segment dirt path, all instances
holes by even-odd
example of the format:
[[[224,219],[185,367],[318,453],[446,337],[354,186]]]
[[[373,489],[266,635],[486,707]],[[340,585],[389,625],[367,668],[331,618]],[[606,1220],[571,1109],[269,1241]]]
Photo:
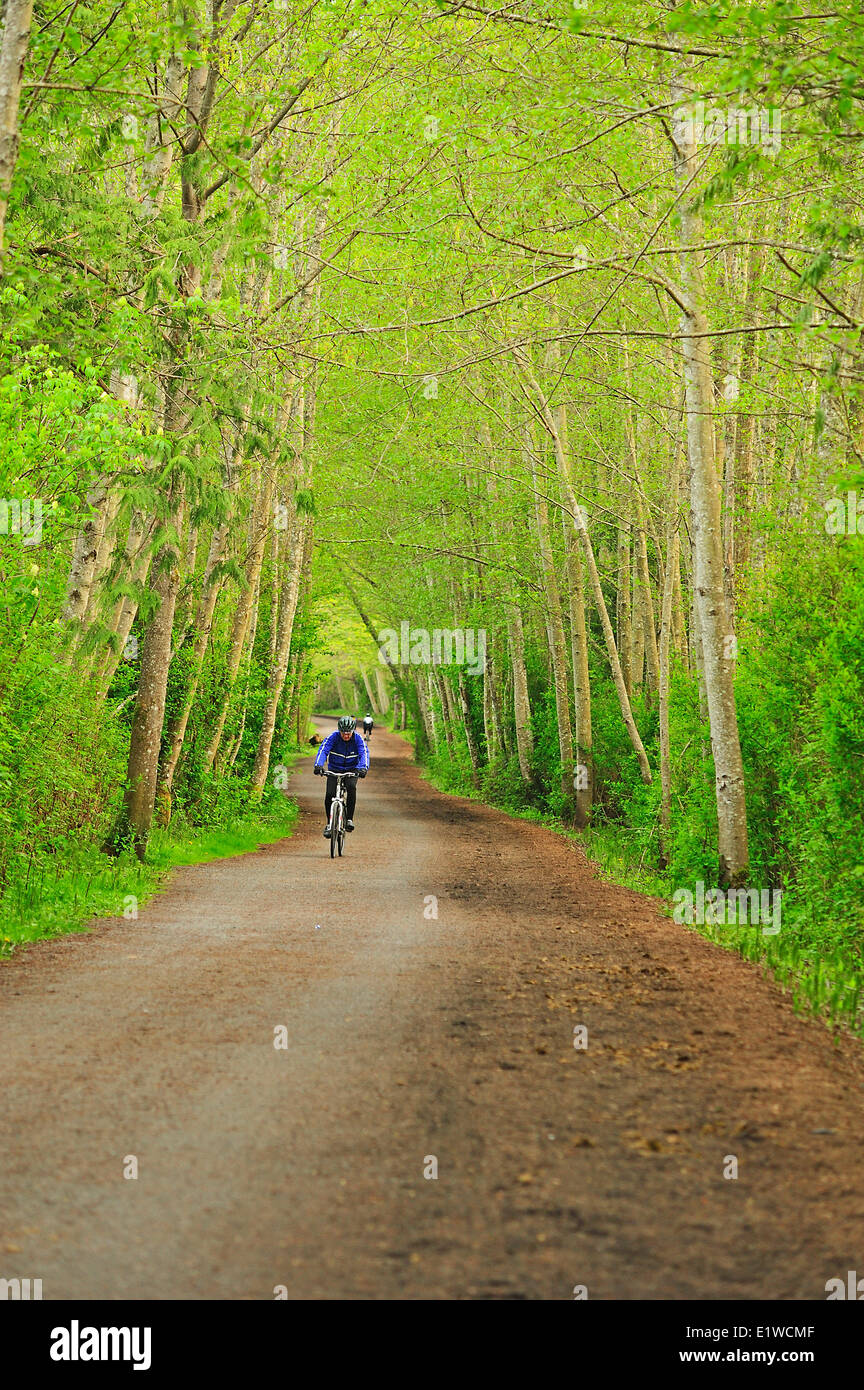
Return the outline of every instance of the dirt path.
[[[825,1280],[864,1267],[864,1177],[861,1165],[862,1052],[851,1042],[835,1047],[821,1024],[797,1019],[788,1002],[756,969],[660,916],[647,898],[597,881],[581,855],[553,833],[428,788],[395,737],[375,732],[372,774],[359,788],[357,827],[341,862],[331,863],[322,834],[321,785],[304,763],[291,782],[304,813],[293,838],[249,856],[180,871],[135,923],[111,919],[90,933],[35,946],[0,968],[5,1116],[0,1157],[0,1277],[42,1278],[44,1298],[271,1299],[278,1284],[293,1298],[569,1298],[583,1284],[590,1298],[823,1299]],[[725,1156],[738,1157],[738,1180],[723,1179]],[[588,1028],[588,1049],[573,1049],[576,1024]],[[128,1155],[138,1158],[138,1180],[122,1176]],[[287,1049],[274,1049],[274,1028],[287,1029]]]

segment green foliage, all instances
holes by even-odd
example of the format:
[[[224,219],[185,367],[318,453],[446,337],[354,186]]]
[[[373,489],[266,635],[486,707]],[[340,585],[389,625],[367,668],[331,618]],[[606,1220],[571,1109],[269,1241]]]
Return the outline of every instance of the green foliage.
[[[740,687],[742,741],[748,778],[748,803],[755,862],[767,881],[785,888],[784,927],[799,945],[807,943],[816,956],[840,949],[850,967],[861,969],[864,934],[864,633],[864,546],[858,538],[845,538],[833,547],[802,544],[796,549],[793,565],[772,573],[745,640],[751,654],[743,666]]]
[[[36,7],[0,288],[0,496],[23,522],[0,533],[0,905],[18,922],[46,907],[53,931],[160,863],[160,830],[145,868],[98,858],[122,797],[145,638],[160,599],[151,586],[177,556],[180,572],[161,752],[191,702],[168,833],[194,839],[244,824],[288,568],[297,560],[300,530],[314,525],[315,571],[303,577],[262,814],[269,814],[273,766],[291,761],[313,692],[332,710],[350,680],[362,705],[382,628],[465,628],[486,633],[505,744],[496,753],[482,677],[468,677],[466,725],[456,668],[395,672],[418,753],[440,785],[570,829],[572,768],[562,766],[547,643],[551,580],[537,553],[543,524],[566,623],[571,579],[562,484],[543,421],[512,347],[521,343],[567,429],[570,479],[585,510],[614,628],[627,601],[615,551],[640,499],[654,599],[663,587],[666,521],[681,516],[683,624],[692,586],[687,511],[669,484],[680,431],[681,195],[668,142],[674,84],[686,78],[695,99],[782,109],[783,145],[704,146],[686,206],[705,220],[704,276],[717,442],[737,462],[743,422],[752,420],[750,497],[723,501],[753,531],[752,572],[740,577],[738,695],[754,878],[785,893],[781,937],[734,936],[736,946],[797,981],[809,1000],[854,1020],[861,960],[864,786],[864,578],[858,538],[827,544],[816,522],[826,479],[860,464],[860,287],[864,233],[856,193],[863,30],[850,0],[823,14],[799,3],[659,5],[642,0],[477,12],[437,0],[434,13],[393,0],[332,0],[310,7],[243,6],[241,23],[211,37],[220,65],[205,139],[182,144],[185,122],[155,107],[170,54],[188,69],[202,62],[195,7],[128,2],[97,32],[91,6]],[[586,844],[613,873],[653,890],[715,880],[717,825],[710,734],[690,663],[672,663],[672,819],[662,844],[659,777],[645,787],[620,712],[599,620],[589,616],[595,802]],[[264,480],[291,523],[269,542],[243,644],[232,640]],[[527,783],[518,767],[511,663],[514,614],[524,632],[534,757]],[[66,613],[77,543],[104,549],[81,629]],[[658,698],[634,680],[633,713],[655,775],[659,760]],[[194,650],[207,585],[219,586],[203,662]],[[136,609],[128,655],[119,638],[122,599]],[[204,756],[222,714],[225,731],[214,768]],[[452,726],[436,677],[447,680],[458,712]],[[213,568],[207,552],[225,526],[228,540]],[[286,121],[271,119],[312,78]],[[167,154],[164,186],[153,187],[159,152]],[[212,187],[204,219],[188,211]],[[38,500],[42,535],[26,536]],[[136,404],[115,398],[134,377]],[[698,61],[668,53],[679,41]]]

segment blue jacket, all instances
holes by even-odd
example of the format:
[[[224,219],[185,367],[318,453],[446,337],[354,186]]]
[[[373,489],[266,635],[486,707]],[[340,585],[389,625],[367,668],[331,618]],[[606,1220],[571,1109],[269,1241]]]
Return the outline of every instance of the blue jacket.
[[[329,757],[328,771],[332,773],[349,772],[359,769],[368,769],[369,765],[368,749],[364,739],[355,731],[350,740],[345,743],[337,729],[320,746],[315,761],[315,766],[323,766]]]

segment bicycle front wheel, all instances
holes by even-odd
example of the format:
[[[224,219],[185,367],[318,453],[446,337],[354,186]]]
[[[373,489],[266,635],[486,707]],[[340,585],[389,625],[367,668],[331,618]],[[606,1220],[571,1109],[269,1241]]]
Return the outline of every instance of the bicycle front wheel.
[[[341,822],[341,807],[337,802],[333,807],[331,819],[330,852],[330,857],[333,858],[336,854],[336,843]]]

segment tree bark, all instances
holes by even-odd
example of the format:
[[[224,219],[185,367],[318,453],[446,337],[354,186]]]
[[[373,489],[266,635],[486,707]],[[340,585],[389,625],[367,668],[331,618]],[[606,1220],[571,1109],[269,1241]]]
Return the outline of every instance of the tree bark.
[[[378,705],[381,715],[385,716],[389,713],[390,704],[389,695],[383,673],[379,666],[375,668],[376,683],[378,695]]]
[[[213,732],[204,754],[204,767],[208,770],[212,767],[218,754],[243,653],[250,617],[254,608],[270,523],[274,482],[273,471],[268,469],[261,478],[258,501],[250,520],[248,554],[244,573],[245,585],[238,596],[226,660],[226,683]]]
[[[631,662],[632,646],[630,573],[631,569],[630,552],[630,530],[629,523],[620,523],[618,529],[618,576],[616,598],[616,631],[617,647],[623,682],[629,698],[632,693],[632,671]]]
[[[580,553],[572,528],[566,525],[566,519],[562,513],[567,551],[570,625],[575,717],[575,824],[582,829],[590,823],[592,809],[594,776],[593,767],[591,700],[583,573]]]
[[[19,151],[20,139],[19,108],[23,71],[28,51],[34,4],[32,0],[6,0],[3,15],[3,26],[0,35],[0,278],[3,272],[6,216],[10,191]]]
[[[526,441],[535,492],[535,513],[546,601],[549,649],[552,666],[561,772],[560,787],[565,804],[569,808],[573,800],[573,780],[574,776],[573,739],[570,713],[566,645],[560,593],[549,531],[548,507],[545,496],[541,495],[543,483],[538,477],[530,435],[526,435]]]
[[[368,674],[365,667],[361,667],[361,673],[367,696],[369,703],[370,712],[376,715],[380,714],[379,706],[372,688]]]
[[[754,419],[751,408],[745,408],[737,414],[733,449],[726,479],[724,552],[727,592],[730,604],[730,616],[734,618],[735,604],[738,595],[746,591],[750,556],[752,470]],[[750,250],[746,302],[743,318],[744,325],[755,323],[756,303],[761,284],[763,248],[755,244]],[[748,393],[755,374],[757,334],[744,333],[738,376],[738,390]],[[759,234],[762,219],[758,219],[755,234]]]
[[[528,687],[524,653],[524,634],[521,610],[517,598],[509,593],[501,596],[505,608],[513,686],[513,703],[518,762],[522,778],[526,785],[533,786],[535,781],[533,766],[534,745]],[[487,477],[487,488],[491,504],[490,517],[496,546],[500,546],[502,528],[499,523],[497,514],[499,503],[498,492],[493,474],[489,473]],[[485,435],[487,447],[491,447],[487,428]]]
[[[117,499],[112,499],[107,478],[101,477],[87,493],[86,503],[90,513],[76,537],[66,588],[66,599],[60,620],[70,626],[70,650],[74,651],[82,634],[84,619],[97,570],[101,547],[111,519],[117,508]]]
[[[676,174],[682,193],[680,227],[683,278],[689,303],[682,317],[681,343],[685,366],[687,431],[690,483],[691,522],[694,545],[693,589],[698,616],[716,781],[719,875],[722,886],[737,885],[745,880],[748,867],[748,850],[744,777],[735,703],[734,680],[734,640],[724,588],[720,493],[714,455],[713,407],[714,399],[708,348],[708,325],[705,303],[703,253],[698,249],[704,241],[703,222],[687,186],[696,171],[696,147],[691,134],[675,128]]]
[[[642,586],[638,558],[639,540],[638,529],[633,538],[631,561],[630,591],[631,597],[630,654],[631,698],[634,692],[641,690],[644,684],[645,658],[645,597]]]
[[[131,521],[124,556],[124,572],[128,577],[133,594],[124,594],[116,603],[113,616],[109,623],[109,629],[114,635],[114,640],[108,647],[97,667],[96,682],[97,698],[101,700],[105,698],[125,649],[138,609],[138,601],[133,592],[146,583],[152,560],[152,555],[150,546],[156,523],[153,517],[145,521],[142,515],[136,512]]]
[[[637,570],[639,578],[644,640],[644,650],[647,672],[648,691],[656,695],[659,685],[659,659],[647,548],[647,535],[645,527],[642,500],[637,494],[636,502],[637,512],[636,554]]]
[[[670,852],[671,816],[671,763],[669,713],[669,698],[675,576],[680,575],[679,558],[679,529],[680,519],[678,501],[681,449],[680,443],[674,451],[672,471],[669,483],[669,509],[667,522],[665,575],[661,609],[661,631],[658,658],[658,702],[661,788],[660,841],[660,860],[663,867],[669,864]]]
[[[214,578],[214,571],[224,557],[230,526],[225,522],[214,530],[202,583],[202,590],[195,617],[191,669],[182,708],[168,728],[168,749],[160,770],[159,781],[160,796],[166,797],[166,814],[170,820],[170,801],[174,777],[181,753],[190,715],[196,698],[211,631],[216,605],[222,586],[222,576]]]
[[[278,705],[285,681],[302,576],[311,545],[311,516],[295,517],[292,551],[287,567],[287,576],[283,585],[280,603],[280,613],[276,647],[268,681],[260,733],[250,785],[252,799],[260,799],[267,776]]]
[[[126,791],[123,806],[112,840],[115,849],[130,839],[140,859],[144,857],[151,827],[155,803],[158,763],[165,708],[168,673],[171,658],[174,616],[180,578],[179,553],[175,546],[164,546],[156,563],[157,575],[151,589],[158,606],[148,626],[142,649],[140,675],[131,732]],[[182,518],[182,507],[176,514],[179,523]]]
[[[473,727],[467,686],[464,674],[460,668],[458,684],[462,718],[472,771],[472,778],[475,788],[479,782],[479,774],[481,762],[480,754]]]

